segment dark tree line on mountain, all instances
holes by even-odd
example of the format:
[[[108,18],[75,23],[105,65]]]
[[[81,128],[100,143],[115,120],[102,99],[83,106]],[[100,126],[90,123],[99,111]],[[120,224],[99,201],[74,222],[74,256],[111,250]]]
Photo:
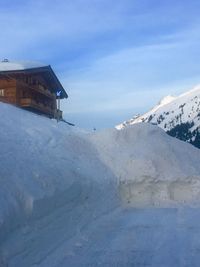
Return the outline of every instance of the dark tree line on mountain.
[[[192,122],[186,122],[188,123],[183,123],[179,125],[177,125],[172,129],[169,131],[166,132],[171,136],[175,137],[179,139],[187,142],[190,143],[198,148],[200,148],[200,133],[198,129],[198,128],[195,130],[191,132],[191,130],[190,130],[194,125],[194,123]]]

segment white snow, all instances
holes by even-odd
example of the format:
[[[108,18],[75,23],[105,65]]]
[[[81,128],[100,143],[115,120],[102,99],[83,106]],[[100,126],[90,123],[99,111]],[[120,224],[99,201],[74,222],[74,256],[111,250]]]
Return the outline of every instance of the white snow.
[[[190,122],[194,122],[194,125],[192,129],[189,130],[193,131],[200,127],[200,121],[199,117],[200,111],[200,84],[192,89],[181,95],[177,97],[168,96],[161,100],[158,105],[157,105],[152,109],[148,112],[142,115],[125,122],[116,126],[116,128],[120,130],[128,125],[132,125],[136,123],[145,122],[151,122],[152,124],[156,124],[160,127],[166,131],[171,130],[174,126],[179,125],[182,123]]]
[[[127,127],[120,131],[114,130],[96,134],[92,137],[99,152],[101,160],[108,165],[119,181],[119,188],[123,201],[127,202],[133,206],[170,206],[176,204],[176,202],[186,202],[195,201],[196,197],[200,194],[199,188],[200,184],[199,175],[200,168],[198,168],[200,151],[196,149],[191,151],[189,145],[183,142],[175,142],[178,140],[166,136],[165,132],[157,127],[149,124],[135,124],[134,127]],[[174,192],[180,190],[179,196]]]
[[[83,267],[100,266],[150,266],[155,267],[166,266],[198,266],[200,257],[199,252],[200,229],[198,223],[200,216],[200,151],[188,144],[170,137],[157,127],[147,124],[137,124],[119,131],[115,129],[92,133],[88,133],[69,126],[22,110],[6,104],[0,103],[0,149],[0,266],[18,267],[50,267],[79,266]]]
[[[44,64],[39,62],[25,61],[8,61],[10,60],[6,61],[6,60],[4,61],[0,61],[0,71],[12,71],[16,70],[14,71],[29,69],[41,67],[48,66]]]
[[[176,99],[176,97],[174,96],[169,95],[167,96],[162,99],[161,100],[159,103],[159,107],[160,107],[169,103]]]

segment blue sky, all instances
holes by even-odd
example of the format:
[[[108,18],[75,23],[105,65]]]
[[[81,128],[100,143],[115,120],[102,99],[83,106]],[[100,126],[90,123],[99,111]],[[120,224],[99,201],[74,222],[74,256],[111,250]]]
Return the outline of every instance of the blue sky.
[[[80,127],[97,128],[112,127],[116,124],[131,117],[135,114],[145,112],[155,104],[164,96],[170,94],[178,94],[200,83],[200,18],[198,13],[200,9],[200,2],[193,0],[178,0],[174,1],[154,0],[64,0],[31,0],[27,1],[9,0],[1,0],[0,4],[1,46],[1,58],[7,58],[11,60],[30,60],[44,62],[52,66],[69,95],[69,99],[63,102],[62,107],[68,120],[74,122]]]

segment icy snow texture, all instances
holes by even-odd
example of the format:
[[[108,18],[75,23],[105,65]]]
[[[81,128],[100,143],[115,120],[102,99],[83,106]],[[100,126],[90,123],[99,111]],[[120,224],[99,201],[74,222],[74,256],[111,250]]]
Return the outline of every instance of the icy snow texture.
[[[155,267],[166,266],[199,266],[200,230],[199,224],[200,214],[199,204],[200,196],[200,150],[196,149],[190,145],[167,136],[162,130],[155,126],[144,124],[138,124],[120,131],[114,129],[93,133],[88,133],[72,128],[65,124],[44,118],[5,104],[0,103],[0,110],[0,148],[0,266],[18,267],[50,267],[79,266],[83,267],[102,266],[150,266]]]

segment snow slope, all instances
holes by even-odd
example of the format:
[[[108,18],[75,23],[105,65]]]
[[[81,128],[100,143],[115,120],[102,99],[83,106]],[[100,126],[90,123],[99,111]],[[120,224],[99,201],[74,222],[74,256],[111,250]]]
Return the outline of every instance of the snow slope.
[[[157,105],[151,110],[143,115],[135,117],[132,119],[121,124],[116,127],[117,129],[121,129],[129,125],[142,122],[149,122],[157,125],[163,129],[171,135],[200,147],[200,86],[196,86],[196,87],[189,91],[177,97],[168,96],[161,100],[159,104]]]
[[[120,131],[112,129],[101,132],[88,133],[75,128],[71,128],[66,124],[57,122],[5,104],[0,103],[0,148],[0,266],[19,267],[27,267],[105,266],[198,266],[199,260],[199,246],[200,232],[198,222],[200,218],[200,167],[199,163],[200,151],[188,144],[172,138],[159,128],[148,124],[138,124]]]
[[[1,114],[5,114],[1,118],[1,135],[0,145],[1,149],[0,160],[1,164],[0,175],[1,182],[0,193],[1,202],[0,217],[0,222],[4,229],[15,225],[4,224],[4,220],[9,219],[10,224],[18,224],[17,219],[19,215],[19,220],[31,217],[38,217],[48,212],[64,202],[75,198],[80,194],[83,187],[91,188],[91,180],[98,188],[103,183],[106,188],[107,180],[106,181],[107,169],[98,159],[95,150],[83,135],[73,130],[65,123],[58,123],[54,120],[50,120],[46,118],[0,103]],[[94,165],[95,168],[95,176],[90,167]],[[98,169],[100,168],[99,175],[96,175]],[[10,220],[15,215],[15,221]],[[0,233],[5,235],[5,229]],[[108,184],[112,181],[112,174]],[[68,191],[73,192],[69,196]],[[41,203],[44,200],[49,203]],[[100,175],[103,171],[104,176]],[[60,199],[63,197],[67,199]]]

